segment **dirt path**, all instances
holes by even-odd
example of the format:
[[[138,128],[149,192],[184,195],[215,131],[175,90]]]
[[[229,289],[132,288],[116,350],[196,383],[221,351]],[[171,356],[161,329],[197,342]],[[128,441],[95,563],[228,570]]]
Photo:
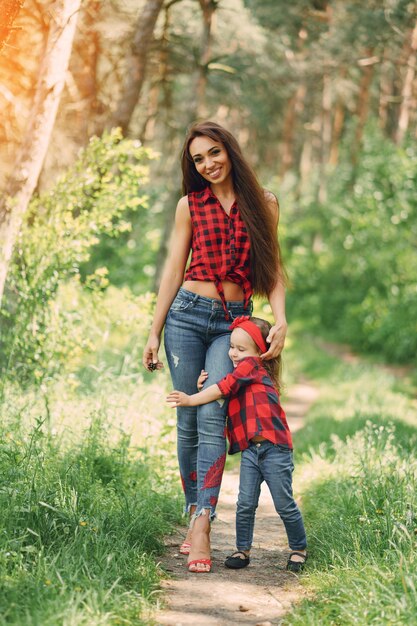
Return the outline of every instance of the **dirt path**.
[[[355,364],[366,362],[366,355],[362,355],[356,354],[348,344],[341,344],[323,340],[319,340],[318,345],[321,349],[331,355],[339,358],[346,363]],[[413,371],[413,365],[403,365],[383,363],[374,363],[367,361],[375,368],[401,379],[405,377]]]
[[[282,617],[294,603],[300,600],[305,593],[298,581],[297,576],[285,570],[288,547],[284,528],[275,511],[267,488],[263,486],[257,515],[251,565],[243,570],[229,570],[222,565],[226,556],[234,549],[235,521],[235,506],[238,488],[238,469],[225,472],[219,501],[218,518],[212,528],[212,547],[213,569],[209,575],[188,573],[186,566],[186,557],[179,554],[178,549],[184,535],[184,529],[179,529],[177,533],[169,538],[167,552],[160,564],[171,577],[163,582],[165,608],[158,612],[155,618],[157,626],[232,626],[236,624],[259,626],[274,626],[279,624]],[[284,403],[290,427],[293,432],[301,427],[302,420],[317,395],[317,390],[306,382],[301,382],[290,389]]]

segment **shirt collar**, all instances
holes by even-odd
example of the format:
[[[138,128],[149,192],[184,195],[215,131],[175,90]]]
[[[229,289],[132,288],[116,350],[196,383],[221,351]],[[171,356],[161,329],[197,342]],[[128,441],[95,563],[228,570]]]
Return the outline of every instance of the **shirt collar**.
[[[210,186],[208,186],[200,192],[201,194],[201,198],[204,203],[206,203],[209,198],[212,198],[217,204],[221,206],[219,199],[217,197],[211,189]],[[230,215],[235,212],[237,207],[237,203],[236,198],[231,208]]]
[[[212,191],[209,185],[206,188],[201,191],[201,199],[205,202],[210,198],[214,198],[218,203],[218,200]]]

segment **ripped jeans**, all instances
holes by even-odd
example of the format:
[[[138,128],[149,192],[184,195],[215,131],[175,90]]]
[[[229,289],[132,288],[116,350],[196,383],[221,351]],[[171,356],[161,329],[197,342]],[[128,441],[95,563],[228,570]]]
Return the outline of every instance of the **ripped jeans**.
[[[245,310],[242,302],[226,302],[231,318],[227,320],[220,300],[200,296],[181,287],[169,310],[165,325],[164,339],[167,358],[174,388],[189,394],[197,393],[197,380],[203,368],[208,372],[208,378],[203,387],[213,385],[233,370],[233,366],[228,354],[231,333],[229,326],[235,317],[251,314],[252,304]],[[201,515],[205,509],[210,509],[210,519],[214,519],[226,456],[225,432],[227,408],[227,401],[223,399],[196,407],[177,407],[177,448],[180,472],[185,498],[185,512],[189,511],[191,506],[196,505],[195,516]]]

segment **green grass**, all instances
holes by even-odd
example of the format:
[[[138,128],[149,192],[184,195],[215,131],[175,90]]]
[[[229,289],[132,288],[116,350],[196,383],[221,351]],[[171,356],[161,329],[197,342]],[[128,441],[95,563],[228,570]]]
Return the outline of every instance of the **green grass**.
[[[310,557],[309,565],[302,579],[311,594],[284,620],[287,625],[347,626],[352,625],[417,625],[417,418],[416,403],[408,386],[372,362],[345,363],[323,352],[313,340],[305,336],[293,338],[287,357],[291,370],[312,377],[320,392],[320,398],[311,410],[304,427],[294,435],[296,466],[295,492],[302,495],[302,507],[308,533]]]
[[[155,596],[161,574],[156,563],[157,556],[163,550],[163,537],[180,518],[180,506],[177,489],[161,468],[162,463],[149,456],[145,448],[133,449],[126,434],[110,438],[105,416],[96,410],[91,417],[89,425],[77,442],[68,444],[64,434],[58,438],[51,433],[44,418],[38,417],[29,429],[14,418],[1,426],[0,464],[0,624],[23,626],[138,624],[150,623],[147,616],[149,606]],[[15,407],[2,405],[3,417],[14,412]]]

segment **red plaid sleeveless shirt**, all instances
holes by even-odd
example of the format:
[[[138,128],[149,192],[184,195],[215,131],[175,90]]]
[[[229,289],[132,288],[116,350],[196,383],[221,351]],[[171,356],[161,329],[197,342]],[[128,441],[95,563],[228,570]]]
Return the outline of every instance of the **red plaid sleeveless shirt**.
[[[185,274],[185,280],[197,280],[214,282],[222,302],[226,317],[229,319],[222,282],[226,280],[236,283],[241,287],[244,295],[244,307],[247,307],[253,292],[250,277],[250,243],[246,227],[241,217],[236,201],[232,205],[229,215],[225,212],[218,199],[208,186],[202,191],[188,193],[188,199],[192,225],[192,255],[190,264]]]

